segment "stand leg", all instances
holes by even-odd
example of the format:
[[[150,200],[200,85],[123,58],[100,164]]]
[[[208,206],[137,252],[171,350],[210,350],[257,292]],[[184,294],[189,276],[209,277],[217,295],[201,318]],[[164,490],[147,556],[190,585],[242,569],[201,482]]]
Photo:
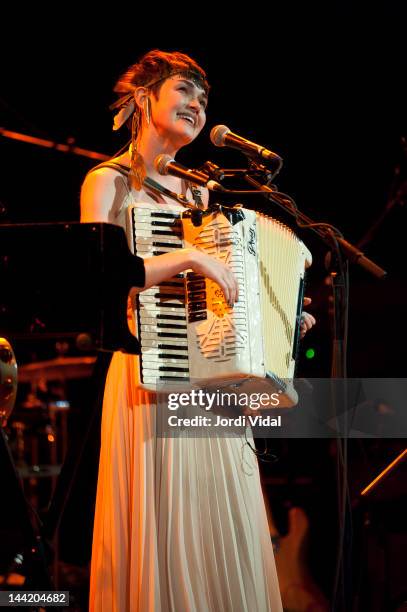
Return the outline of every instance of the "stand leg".
[[[4,498],[3,505],[8,501],[10,513],[17,519],[23,538],[24,545],[23,556],[27,580],[24,586],[26,589],[33,588],[40,590],[48,590],[52,589],[48,569],[47,557],[38,519],[30,508],[25,497],[21,482],[15,467],[4,430],[0,427],[0,464],[2,473],[1,482],[7,484],[7,494]],[[5,512],[9,508],[7,504]]]

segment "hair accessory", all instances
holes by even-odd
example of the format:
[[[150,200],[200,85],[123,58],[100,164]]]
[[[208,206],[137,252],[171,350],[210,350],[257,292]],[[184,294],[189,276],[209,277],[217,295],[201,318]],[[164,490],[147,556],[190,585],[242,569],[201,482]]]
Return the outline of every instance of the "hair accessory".
[[[113,130],[115,131],[119,130],[122,126],[129,118],[134,113],[136,104],[132,93],[131,98],[124,104],[116,114],[113,119]],[[128,96],[125,97],[128,98]]]

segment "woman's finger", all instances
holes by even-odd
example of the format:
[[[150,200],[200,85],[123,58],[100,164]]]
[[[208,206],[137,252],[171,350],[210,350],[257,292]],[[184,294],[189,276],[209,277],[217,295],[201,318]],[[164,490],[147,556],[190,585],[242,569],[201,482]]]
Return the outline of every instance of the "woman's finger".
[[[315,319],[310,313],[304,312],[303,312],[301,317],[302,321],[301,322],[301,326],[305,328],[307,330],[311,328],[312,326],[316,324],[316,320]]]

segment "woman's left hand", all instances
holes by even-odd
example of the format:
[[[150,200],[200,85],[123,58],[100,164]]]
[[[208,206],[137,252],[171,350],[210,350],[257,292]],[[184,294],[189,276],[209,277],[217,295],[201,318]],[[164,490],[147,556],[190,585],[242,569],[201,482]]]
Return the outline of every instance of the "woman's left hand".
[[[308,331],[316,324],[316,319],[309,313],[303,311],[301,318],[300,337],[303,338]],[[308,306],[311,302],[311,298],[305,297],[304,300],[304,306]]]

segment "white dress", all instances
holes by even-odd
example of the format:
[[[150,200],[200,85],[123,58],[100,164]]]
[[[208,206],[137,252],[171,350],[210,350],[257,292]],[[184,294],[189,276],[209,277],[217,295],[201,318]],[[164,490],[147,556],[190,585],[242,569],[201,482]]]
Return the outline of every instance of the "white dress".
[[[90,611],[98,612],[282,612],[282,607],[272,547],[261,488],[257,459],[244,438],[160,438],[155,436],[156,416],[154,394],[143,391],[138,384],[138,357],[117,353],[113,355],[106,382],[103,406],[101,446],[91,565]],[[133,193],[118,213],[118,222],[123,225],[126,206],[138,197]]]

